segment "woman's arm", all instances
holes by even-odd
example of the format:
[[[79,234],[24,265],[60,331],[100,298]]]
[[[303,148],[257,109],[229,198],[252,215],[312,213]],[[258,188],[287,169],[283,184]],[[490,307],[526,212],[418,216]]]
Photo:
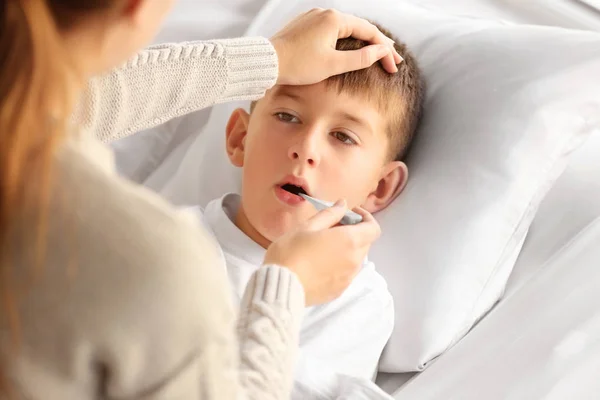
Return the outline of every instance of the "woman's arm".
[[[290,399],[293,382],[293,374],[299,343],[299,331],[305,304],[304,291],[297,277],[290,270],[274,266],[268,266],[259,268],[252,277],[246,289],[242,302],[238,324],[238,335],[240,342],[239,352],[240,358],[240,381],[247,399],[258,400],[269,400]]]
[[[296,360],[298,351],[300,326],[304,312],[304,292],[300,283],[295,275],[287,269],[275,266],[265,266],[255,272],[249,282],[242,303],[237,324],[237,335],[235,335],[232,315],[224,311],[218,323],[202,332],[197,332],[198,337],[210,338],[201,346],[201,353],[197,360],[187,366],[167,375],[169,382],[152,394],[157,400],[170,399],[168,394],[172,387],[176,387],[184,396],[180,398],[210,400],[287,400],[291,398]]]
[[[193,42],[155,46],[139,53],[123,66],[91,80],[75,112],[75,121],[105,143],[163,123],[169,120],[220,102],[260,98],[277,81],[278,65],[277,53],[269,41],[264,38],[241,38],[201,42]]]

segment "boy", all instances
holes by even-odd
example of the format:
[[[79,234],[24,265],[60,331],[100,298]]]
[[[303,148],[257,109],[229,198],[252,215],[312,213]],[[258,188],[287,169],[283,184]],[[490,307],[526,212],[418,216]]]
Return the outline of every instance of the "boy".
[[[388,74],[377,64],[367,69],[337,76],[318,84],[303,87],[277,86],[268,91],[262,99],[252,104],[250,113],[240,108],[233,112],[226,128],[226,150],[232,164],[243,169],[241,196],[230,194],[211,202],[204,212],[203,221],[213,232],[222,248],[236,299],[240,300],[249,277],[261,265],[267,246],[287,231],[315,214],[315,209],[297,194],[301,192],[326,200],[346,199],[349,207],[361,206],[372,213],[382,210],[400,194],[407,181],[407,167],[402,161],[407,152],[421,115],[424,89],[417,64],[405,46],[397,43],[396,48],[404,58],[397,74]],[[296,375],[295,398],[304,398],[308,393],[324,398],[333,398],[340,375],[372,379],[376,373],[379,357],[392,332],[394,315],[392,298],[382,277],[376,273],[373,264],[365,260],[361,271],[344,294],[332,303],[307,309],[300,336],[300,358]],[[355,50],[365,46],[364,42],[350,38],[337,41],[339,50]],[[379,27],[390,39],[390,33]]]

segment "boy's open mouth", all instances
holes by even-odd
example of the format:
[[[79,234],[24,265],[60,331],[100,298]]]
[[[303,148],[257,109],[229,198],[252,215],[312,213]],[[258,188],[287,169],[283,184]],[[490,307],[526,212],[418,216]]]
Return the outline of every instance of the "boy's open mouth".
[[[303,194],[308,195],[308,194],[302,187],[290,184],[286,184],[280,187],[282,188],[282,189],[288,192],[298,196],[298,195]]]

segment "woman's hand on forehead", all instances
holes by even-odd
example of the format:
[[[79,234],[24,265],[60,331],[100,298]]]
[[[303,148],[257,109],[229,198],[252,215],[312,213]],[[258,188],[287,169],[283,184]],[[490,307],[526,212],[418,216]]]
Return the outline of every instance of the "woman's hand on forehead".
[[[386,36],[376,27],[364,19],[330,9],[314,9],[299,16],[271,38],[272,43],[276,50],[279,60],[279,72],[278,85],[307,85],[317,83],[332,76],[355,70],[367,68],[379,60],[388,72],[393,73],[398,71],[397,64],[402,63],[402,58],[394,48],[394,42]],[[342,51],[336,50],[337,39],[351,37],[372,43],[358,50]]]

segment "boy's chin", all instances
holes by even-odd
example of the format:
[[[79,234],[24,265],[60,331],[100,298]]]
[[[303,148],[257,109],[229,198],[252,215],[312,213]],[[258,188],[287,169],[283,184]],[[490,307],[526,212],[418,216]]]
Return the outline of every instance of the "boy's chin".
[[[281,237],[287,232],[294,228],[288,224],[277,224],[271,223],[267,226],[261,227],[260,231],[262,236],[266,238],[269,242],[273,242],[277,240]]]
[[[280,216],[271,216],[265,219],[265,220],[261,227],[258,229],[262,236],[269,240],[271,242],[275,241],[285,234],[291,230],[296,228],[303,222],[302,220],[290,219],[288,215],[282,215]]]

